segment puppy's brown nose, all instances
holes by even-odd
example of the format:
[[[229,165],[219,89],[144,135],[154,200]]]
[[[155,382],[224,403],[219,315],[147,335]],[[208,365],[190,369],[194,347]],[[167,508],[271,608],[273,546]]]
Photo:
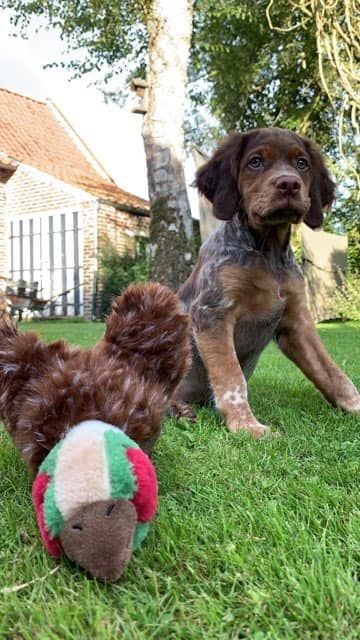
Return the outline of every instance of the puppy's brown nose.
[[[301,185],[300,180],[296,176],[288,175],[283,175],[278,177],[275,183],[276,190],[282,194],[280,195],[287,196],[292,196],[296,194],[300,189]]]

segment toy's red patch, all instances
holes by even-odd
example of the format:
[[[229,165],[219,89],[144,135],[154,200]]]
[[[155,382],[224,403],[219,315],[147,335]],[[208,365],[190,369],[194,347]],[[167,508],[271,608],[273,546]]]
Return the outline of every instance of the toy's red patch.
[[[154,517],[157,507],[157,497],[158,493],[157,480],[155,470],[148,456],[140,449],[128,448],[126,452],[129,460],[133,467],[135,475],[137,479],[138,489],[132,501],[136,509],[138,521],[143,522],[148,522]]]
[[[38,525],[44,545],[51,556],[58,557],[62,555],[62,547],[59,538],[55,538],[51,539],[45,525],[43,506],[45,493],[50,480],[50,475],[43,473],[38,475],[33,484],[32,491],[32,498],[33,502]]]

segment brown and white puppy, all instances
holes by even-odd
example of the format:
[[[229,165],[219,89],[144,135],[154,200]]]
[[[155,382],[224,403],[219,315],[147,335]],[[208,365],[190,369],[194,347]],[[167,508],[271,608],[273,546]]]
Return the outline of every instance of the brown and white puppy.
[[[317,387],[331,404],[353,413],[360,413],[360,396],[352,383],[330,358],[317,333],[306,305],[303,276],[296,264],[289,242],[291,224],[305,223],[312,228],[320,227],[323,220],[323,209],[333,203],[334,186],[320,153],[311,141],[288,130],[270,128],[232,134],[197,173],[196,183],[201,193],[212,202],[214,216],[225,221],[202,246],[197,264],[192,274],[179,291],[179,296],[192,319],[193,341],[193,366],[179,393],[179,401],[202,403],[214,397],[216,406],[223,416],[230,431],[248,429],[256,438],[264,435],[268,429],[255,418],[248,403],[246,381],[253,371],[264,347],[274,338],[285,355],[289,357]]]

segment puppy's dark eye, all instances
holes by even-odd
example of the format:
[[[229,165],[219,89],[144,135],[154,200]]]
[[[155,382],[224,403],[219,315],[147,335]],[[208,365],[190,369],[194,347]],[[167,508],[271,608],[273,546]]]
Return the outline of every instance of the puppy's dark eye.
[[[302,157],[299,157],[297,160],[297,167],[298,167],[300,171],[307,171],[310,167],[309,168],[309,163],[306,158]]]
[[[248,166],[254,169],[258,169],[262,167],[264,164],[264,162],[261,156],[253,156],[248,162]]]

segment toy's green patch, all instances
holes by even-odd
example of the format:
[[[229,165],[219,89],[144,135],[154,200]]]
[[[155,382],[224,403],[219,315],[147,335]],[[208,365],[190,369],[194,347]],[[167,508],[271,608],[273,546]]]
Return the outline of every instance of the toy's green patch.
[[[55,480],[54,482],[55,468],[57,463],[59,452],[63,444],[63,440],[61,440],[49,453],[39,468],[39,473],[47,473],[50,477],[50,482],[46,490],[44,497],[44,516],[45,524],[51,538],[58,536],[64,524],[64,520],[57,506],[55,496]]]
[[[44,518],[46,526],[51,538],[58,536],[60,532],[64,525],[64,520],[62,516],[60,511],[57,506],[55,496],[55,483],[53,478],[52,478],[48,487],[46,490],[44,500]]]
[[[140,546],[147,535],[150,527],[150,523],[148,522],[144,523],[140,522],[138,522],[136,528],[133,541],[133,550],[137,550]]]
[[[104,435],[106,457],[108,462],[111,491],[111,498],[129,500],[133,498],[137,488],[136,479],[133,473],[131,465],[126,454],[126,450],[128,446],[134,447],[133,441],[120,431],[116,432],[112,430],[107,430]]]
[[[54,446],[43,461],[39,469],[39,473],[46,473],[52,478],[54,477],[55,469],[57,462],[59,452],[63,444],[64,440],[60,440],[55,447]]]

